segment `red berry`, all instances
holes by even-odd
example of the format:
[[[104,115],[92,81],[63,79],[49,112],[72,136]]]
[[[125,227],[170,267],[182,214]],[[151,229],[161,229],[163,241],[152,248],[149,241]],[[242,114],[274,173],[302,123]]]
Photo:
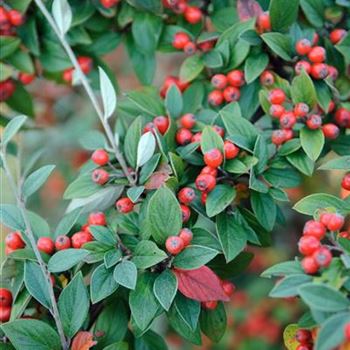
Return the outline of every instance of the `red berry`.
[[[271,115],[272,116],[276,118],[280,118],[281,117],[284,112],[285,114],[285,109],[282,105],[276,104],[272,104],[270,107],[269,112]]]
[[[196,120],[194,114],[190,113],[185,113],[180,119],[180,123],[182,127],[187,129],[191,129],[195,126],[196,122]]]
[[[323,246],[314,252],[313,257],[313,258],[317,264],[321,267],[328,267],[330,264],[332,260],[332,255],[329,249],[328,248]]]
[[[211,105],[216,106],[218,106],[222,104],[224,100],[224,98],[223,93],[219,90],[212,90],[208,95],[208,101]]]
[[[5,243],[7,247],[14,250],[21,249],[25,247],[25,243],[22,238],[20,233],[16,231],[17,232],[12,232],[7,235],[5,239]]]
[[[350,191],[350,173],[346,173],[348,174],[345,174],[342,180],[341,184],[342,188],[348,191]]]
[[[102,169],[95,169],[92,173],[92,181],[98,184],[103,185],[108,182],[109,178],[109,173],[106,171]]]
[[[67,249],[71,247],[71,241],[69,237],[65,235],[61,235],[57,237],[55,241],[55,249],[58,251]]]
[[[294,114],[298,117],[305,117],[309,112],[309,107],[306,103],[300,102],[302,103],[297,103],[294,107]]]
[[[322,119],[320,115],[316,114],[311,114],[313,115],[310,115],[306,122],[307,127],[312,130],[314,130],[319,129],[322,125]]]
[[[175,236],[171,236],[169,237],[168,237],[165,243],[166,250],[170,253],[170,254],[175,255],[179,254],[184,248],[185,247],[184,242],[181,237]]]
[[[200,143],[201,141],[201,137],[202,133],[201,132],[197,132],[199,133],[194,134],[191,139],[192,144],[193,143],[196,142]]]
[[[342,107],[342,108],[337,109],[336,113],[335,114],[335,120],[338,125],[342,127],[349,128],[350,128],[350,110]]]
[[[215,177],[217,177],[218,170],[216,169],[218,168],[214,168],[209,166],[206,166],[202,168],[201,173],[202,174],[207,174],[211,175]]]
[[[313,345],[311,344],[301,344],[297,346],[296,350],[311,350],[313,349]]]
[[[223,162],[223,158],[222,154],[220,150],[215,148],[209,151],[204,154],[204,160],[205,164],[211,167],[215,168],[219,167],[222,163]]]
[[[339,238],[350,239],[350,233],[346,231],[343,231],[339,233],[338,236]]]
[[[292,129],[296,122],[296,118],[293,112],[285,112],[280,118],[280,125],[282,129]]]
[[[191,242],[193,237],[193,233],[190,229],[186,228],[184,228],[180,231],[179,236],[183,241],[185,247],[189,245]]]
[[[316,46],[312,48],[308,54],[308,56],[309,60],[313,63],[321,63],[325,61],[326,57],[326,51],[323,47],[319,46]]]
[[[69,83],[73,82],[72,81],[74,69],[72,68],[67,68],[67,69],[63,71],[62,79],[66,82]]]
[[[177,3],[172,6],[172,10],[176,13],[179,14],[183,14],[185,11],[187,7],[187,5],[186,0],[179,0]]]
[[[298,243],[299,252],[304,255],[309,256],[313,254],[314,252],[320,248],[321,244],[319,240],[313,236],[309,235],[305,235],[301,237]]]
[[[240,149],[234,144],[230,141],[226,140],[224,143],[224,150],[225,158],[228,159],[232,159],[236,158],[239,153]]]
[[[271,139],[273,144],[276,144],[274,145],[278,146],[282,144],[286,141],[286,135],[285,130],[274,130],[272,133]]]
[[[222,280],[222,287],[225,294],[230,297],[232,296],[235,290],[236,289],[234,284],[229,281],[224,280],[223,282]]]
[[[217,89],[224,89],[227,85],[227,77],[223,74],[215,74],[211,79],[211,84]]]
[[[11,79],[7,79],[7,80],[0,82],[0,102],[4,101],[8,99],[12,96],[16,89],[16,87],[14,83]]]
[[[12,306],[12,300],[13,302],[12,294],[10,290],[5,288],[0,288],[0,307]]]
[[[335,81],[338,77],[339,74],[337,69],[334,66],[328,65],[328,77],[329,77],[333,80]]]
[[[213,125],[212,128],[221,138],[223,138],[225,134],[225,132],[224,128],[221,127],[217,125]]]
[[[187,22],[193,24],[195,24],[201,21],[202,17],[202,12],[198,7],[192,6],[187,6],[187,7],[184,12],[184,17]]]
[[[298,329],[295,336],[297,341],[298,342],[302,344],[307,344],[311,342],[312,341],[312,337],[311,332],[305,329]]]
[[[319,266],[312,256],[306,256],[301,262],[302,267],[306,274],[314,274],[318,271],[319,267]]]
[[[314,32],[312,42],[313,45],[316,45],[317,44],[319,40],[319,36],[318,33]]]
[[[264,12],[260,14],[259,14],[256,21],[257,27],[260,32],[270,31],[271,29],[271,25],[270,16],[268,12]]]
[[[202,307],[209,310],[215,310],[218,304],[218,302],[216,301],[205,301],[207,302],[202,302]]]
[[[8,13],[4,7],[0,6],[0,30],[7,30],[11,28],[11,22],[10,24]]]
[[[347,31],[343,29],[334,29],[330,34],[330,41],[335,45],[345,37],[347,33]]]
[[[93,237],[89,232],[85,231],[81,231],[74,234],[71,239],[72,245],[73,248],[78,249],[79,249],[86,243],[93,241]]]
[[[196,51],[197,48],[195,43],[191,42],[188,42],[184,47],[184,52],[188,55],[193,55]]]
[[[227,74],[227,78],[228,84],[234,87],[241,87],[245,82],[244,75],[243,71],[239,70],[233,70]]]
[[[328,72],[328,67],[326,64],[322,63],[316,63],[312,65],[311,70],[311,76],[315,79],[324,79],[328,76],[329,70]]]
[[[116,202],[116,206],[117,210],[121,213],[128,213],[132,211],[134,207],[134,203],[127,197],[123,197]]]
[[[207,41],[199,43],[198,44],[198,48],[203,52],[207,52],[211,51],[214,45],[215,41]]]
[[[11,314],[11,307],[9,306],[0,306],[0,322],[5,322],[9,321]]]
[[[106,165],[109,161],[109,157],[108,153],[104,150],[103,149],[99,149],[95,151],[94,151],[91,157],[91,160],[96,164],[102,166]]]
[[[163,98],[165,97],[168,90],[172,85],[174,85],[178,86],[179,82],[178,78],[177,78],[173,76],[168,76],[164,81],[164,83],[160,90],[160,94]]]
[[[172,44],[174,48],[181,50],[183,50],[186,44],[191,40],[188,34],[184,32],[177,32],[174,36],[174,38]]]
[[[284,103],[286,98],[285,92],[281,89],[280,89],[276,88],[278,89],[273,89],[269,94],[269,100],[271,104],[279,104],[279,105]]]
[[[327,226],[328,230],[333,231],[337,231],[341,229],[343,227],[344,223],[345,220],[343,216],[337,213],[334,213],[333,215],[332,213],[327,224]]]
[[[90,57],[84,56],[79,56],[77,59],[80,67],[82,71],[84,74],[88,74],[91,70],[92,66],[92,59]]]
[[[106,218],[105,214],[102,212],[97,212],[89,214],[88,219],[88,225],[106,226],[107,225]]]
[[[240,96],[240,92],[239,88],[232,86],[228,86],[223,90],[223,94],[225,101],[229,103],[230,102],[234,102],[239,100]]]
[[[38,250],[47,254],[50,255],[54,253],[55,247],[54,241],[49,237],[40,237],[37,242],[37,246]]]
[[[332,123],[328,123],[323,125],[322,130],[324,134],[324,136],[328,139],[336,139],[338,136],[340,131],[338,127],[334,124]]]
[[[216,185],[216,179],[214,176],[207,174],[201,174],[196,178],[195,182],[197,189],[202,192],[209,192],[214,189],[214,188]]]
[[[154,126],[153,122],[149,122],[144,126],[143,131],[143,133],[149,132],[154,133],[155,124]]]
[[[182,214],[182,219],[183,223],[185,223],[189,220],[191,215],[191,211],[189,207],[183,204],[180,204],[180,206]]]
[[[350,341],[350,322],[346,324],[344,330],[345,339],[348,341]]]
[[[169,126],[169,120],[167,117],[163,116],[158,116],[154,118],[153,121],[154,126],[158,129],[159,133],[163,135],[165,134]]]
[[[26,73],[24,72],[20,72],[18,76],[19,81],[23,82],[22,83],[22,84],[27,85],[29,84],[35,79],[35,75],[33,74]]]
[[[320,215],[319,220],[326,228],[333,214],[328,212],[323,212]]]
[[[260,76],[260,83],[264,86],[269,86],[273,85],[275,81],[273,73],[271,71],[265,70]]]
[[[285,137],[285,141],[287,141],[293,138],[293,130],[289,129],[284,129],[286,130],[283,130]]]
[[[102,6],[106,8],[111,8],[118,4],[119,0],[100,0]]]
[[[24,18],[22,14],[19,11],[15,10],[10,10],[8,13],[8,17],[10,21],[13,26],[19,26],[23,24],[24,22]]]
[[[310,220],[305,223],[303,231],[303,235],[308,235],[313,236],[317,239],[320,240],[325,236],[326,232],[326,227],[320,222],[314,220]]]
[[[196,197],[194,189],[193,189],[189,187],[185,187],[181,189],[178,194],[178,198],[181,204],[188,204],[192,202],[195,198]]]
[[[312,47],[312,43],[307,39],[302,39],[297,42],[295,47],[297,54],[302,55],[306,55],[311,51]]]
[[[176,134],[176,142],[180,145],[185,145],[191,143],[193,134],[192,133],[190,130],[183,128],[179,128]]]
[[[300,61],[296,63],[295,68],[294,68],[297,75],[301,74],[303,70],[307,73],[309,74],[311,71],[311,64],[307,61]]]

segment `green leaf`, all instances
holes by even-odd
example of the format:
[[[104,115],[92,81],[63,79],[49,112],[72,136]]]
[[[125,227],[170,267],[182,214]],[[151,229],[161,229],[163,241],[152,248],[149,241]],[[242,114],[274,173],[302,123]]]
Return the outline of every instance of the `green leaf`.
[[[301,145],[303,149],[307,155],[311,160],[316,161],[322,152],[325,141],[325,138],[323,133],[321,129],[313,130],[311,130],[305,126],[301,129],[300,133],[300,137]]]
[[[301,102],[306,103],[312,109],[317,103],[317,96],[315,87],[312,80],[308,74],[303,70],[302,73],[294,78],[291,85],[291,94],[294,104]]]
[[[23,72],[31,74],[35,74],[35,71],[33,61],[31,57],[28,52],[22,51],[18,51],[18,50],[6,58],[6,61],[10,63],[15,68],[21,72]]]
[[[344,342],[344,331],[345,325],[350,322],[350,316],[349,312],[335,314],[329,318],[322,324],[318,334],[315,346],[315,350],[324,350],[333,349],[340,345]]]
[[[307,176],[311,176],[313,173],[314,167],[314,163],[306,154],[303,150],[299,150],[295,152],[291,154],[290,154],[286,157],[289,163],[292,165],[302,173],[306,175]]]
[[[71,25],[73,16],[72,13],[70,6],[67,0],[54,0],[52,6],[52,15],[54,19],[62,37],[67,33]]]
[[[345,295],[336,289],[327,285],[323,284],[310,283],[299,287],[299,294],[303,301],[310,307],[317,310],[325,312],[333,312],[331,313],[342,311],[348,309],[350,305],[349,301]]]
[[[192,331],[194,331],[197,327],[199,319],[200,311],[200,302],[185,297],[181,294],[177,294],[177,295],[174,301],[173,308],[175,308],[181,318]]]
[[[280,33],[274,32],[270,32],[272,33],[265,33],[260,36],[263,40],[272,51],[283,59],[287,61],[291,60],[291,43],[287,36],[284,35]]]
[[[107,269],[113,266],[118,263],[121,259],[122,258],[122,254],[120,250],[116,250],[114,249],[105,253],[104,258],[104,263]]]
[[[173,83],[167,91],[165,101],[165,106],[167,110],[167,114],[171,116],[170,117],[175,119],[179,117],[183,109],[183,101],[181,93],[178,87],[174,84]]]
[[[262,193],[254,191],[251,191],[251,202],[252,208],[259,222],[266,230],[271,231],[274,227],[277,215],[277,209],[273,199],[270,194],[266,193]]]
[[[72,228],[74,226],[78,219],[81,214],[82,209],[80,208],[76,208],[78,209],[74,210],[62,217],[61,221],[58,224],[55,231],[54,236],[55,238],[60,235],[64,235],[68,233]]]
[[[246,60],[245,62],[244,69],[244,73],[245,79],[248,84],[257,79],[267,66],[269,62],[269,58],[267,54],[261,52],[257,54],[250,54]]]
[[[135,338],[135,350],[168,350],[168,347],[163,336],[160,335],[151,330],[150,329],[140,337]]]
[[[128,129],[125,137],[124,144],[124,150],[125,156],[128,162],[132,167],[136,168],[137,156],[137,151],[139,142],[141,135],[141,127],[142,117],[137,117],[133,122]]]
[[[146,132],[140,137],[137,148],[137,159],[136,163],[137,167],[138,168],[144,165],[147,161],[151,159],[155,150],[156,146],[156,141],[154,136],[152,132]]]
[[[17,81],[15,82],[16,88],[14,94],[9,98],[6,100],[6,104],[12,109],[15,111],[25,115],[29,117],[34,117],[34,111],[33,100],[31,94],[24,88],[22,84]],[[1,48],[1,43],[0,46]]]
[[[128,350],[129,348],[129,347],[128,343],[120,341],[121,342],[119,342],[112,344],[109,345],[102,350]]]
[[[85,198],[96,193],[97,191],[101,189],[100,185],[96,184],[92,181],[91,174],[89,171],[88,173],[84,173],[79,176],[71,183],[69,185],[66,189],[64,193],[64,199]]]
[[[26,179],[24,182],[22,192],[23,190],[23,196],[27,198],[33,194],[46,182],[48,178],[51,174],[55,167],[55,165],[46,165],[35,171],[31,174]]]
[[[137,280],[137,269],[134,263],[130,261],[126,260],[124,260],[115,267],[113,275],[116,282],[121,285],[129,289],[135,289],[136,284]]]
[[[7,323],[1,325],[1,329],[3,330],[5,334],[10,340],[13,345],[16,349],[25,350],[58,350],[62,349],[59,337],[55,330],[46,323],[38,320],[30,319],[19,319],[14,321]]]
[[[350,156],[344,156],[334,159],[332,159],[326,162],[319,167],[318,170],[344,170],[349,171],[350,169]]]
[[[153,319],[156,315],[159,306],[157,301],[153,293],[153,287],[154,279],[151,273],[146,272],[139,276],[136,286],[135,290],[131,291],[129,295],[129,302],[132,315],[137,325],[141,330],[145,330],[149,325]]]
[[[203,129],[201,137],[201,149],[203,153],[205,153],[215,148],[219,149],[223,154],[223,148],[224,144],[222,138],[215,132],[211,126],[207,126]]]
[[[288,1],[280,0],[273,0],[270,2],[269,11],[272,29],[275,31],[279,31],[283,32],[287,31],[292,24],[296,21],[298,13],[299,0],[292,0]]]
[[[27,289],[30,294],[38,301],[44,306],[49,309],[52,305],[49,292],[49,283],[46,276],[44,274],[39,265],[35,262],[30,261],[26,261],[24,267],[24,282]]]
[[[89,307],[89,297],[87,289],[84,283],[82,273],[80,272],[75,275],[68,285],[65,287],[60,295],[58,302],[59,313],[61,318],[65,334],[71,338],[75,335],[82,326],[84,322],[88,315]]]
[[[234,187],[227,185],[218,185],[212,190],[214,191],[209,192],[206,203],[206,212],[209,217],[212,217],[220,213],[226,209],[230,205],[234,199],[236,195],[236,191]]]
[[[55,253],[50,259],[48,263],[48,270],[53,273],[60,272],[68,270],[80,262],[89,254],[89,251],[84,249],[77,249],[69,248],[71,249],[62,250]]]
[[[4,35],[0,36],[0,48],[1,46],[0,59],[2,60],[16,51],[20,44],[20,39],[16,37],[10,36],[2,36]]]
[[[163,250],[159,249],[155,243],[151,241],[143,240],[138,243],[134,251],[132,261],[137,267],[141,269],[145,269],[155,265],[167,258],[167,254]]]
[[[291,274],[293,275],[289,275],[276,283],[276,284],[269,294],[270,297],[276,298],[280,298],[293,297],[298,295],[298,289],[300,286],[312,281],[312,277],[308,275],[302,274]]]
[[[145,188],[144,186],[138,186],[130,188],[127,191],[127,195],[133,203],[136,203],[142,194],[144,192]]]
[[[275,265],[271,267],[264,271],[261,275],[261,277],[269,278],[277,276],[285,276],[297,274],[302,274],[303,272],[300,262],[296,261],[285,261],[287,262],[282,262]]]
[[[104,226],[98,225],[89,225],[89,229],[96,240],[106,245],[110,245],[113,249],[115,247],[117,243],[116,234],[110,229]]]
[[[318,194],[313,194],[306,197],[300,200],[294,205],[293,209],[303,214],[309,215],[313,215],[318,209],[322,209],[330,207],[334,207],[336,209],[340,211],[344,210],[345,205],[343,201],[337,197],[329,194],[316,193]]]
[[[306,17],[310,23],[314,26],[318,28],[322,27],[324,22],[324,4],[323,0],[300,0],[300,4],[303,11]]]
[[[105,72],[101,67],[98,68],[99,72],[99,81],[102,100],[102,102],[104,113],[104,119],[106,120],[110,117],[111,117],[115,110],[117,105],[117,102],[116,93],[113,85],[107,74]]]
[[[164,243],[167,237],[178,234],[182,226],[182,216],[180,206],[175,196],[171,190],[164,186],[157,190],[150,200],[148,208],[147,219],[149,223],[153,238],[155,239],[157,243]],[[159,210],[160,207],[163,210]]]
[[[200,315],[200,327],[203,333],[211,340],[216,343],[219,342],[225,333],[227,324],[227,320],[226,315],[225,308],[222,302],[220,302],[217,307],[213,310],[203,309]]]
[[[218,251],[208,247],[195,245],[190,245],[184,249],[181,253],[176,256],[173,262],[174,266],[181,269],[186,270],[191,270],[196,269],[204,265],[213,259],[218,253]]]
[[[10,121],[6,126],[3,132],[2,137],[2,144],[5,145],[15,136],[27,119],[27,117],[23,115],[20,115],[10,120]]]
[[[118,287],[118,285],[113,276],[113,269],[107,269],[104,264],[100,264],[94,271],[91,277],[90,290],[90,294],[92,303],[94,304],[106,298],[114,292],[115,292]]]
[[[171,305],[177,293],[178,283],[177,279],[173,273],[169,270],[165,270],[157,277],[154,283],[153,290],[154,294],[158,301],[165,310],[169,311]]]
[[[232,216],[227,213],[221,213],[218,217],[216,221],[216,226],[219,240],[223,250],[225,256],[226,262],[230,262],[246,247],[247,241],[247,237],[246,230],[247,224],[241,214],[237,211],[235,211]]]
[[[30,4],[32,0],[8,0],[7,2],[9,6],[13,9],[15,9],[21,12],[21,13],[25,13]]]
[[[190,82],[196,78],[202,71],[204,68],[204,64],[202,60],[199,56],[195,55],[187,58],[185,60],[182,64],[180,68],[180,71],[179,76],[181,81],[186,82]]]
[[[14,73],[14,68],[11,66],[7,64],[0,62],[0,82],[2,82],[10,78]]]

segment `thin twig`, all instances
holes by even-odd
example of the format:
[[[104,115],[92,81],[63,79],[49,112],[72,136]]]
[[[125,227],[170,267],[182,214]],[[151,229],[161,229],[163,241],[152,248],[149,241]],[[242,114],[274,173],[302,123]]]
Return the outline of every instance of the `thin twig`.
[[[62,323],[59,314],[56,300],[50,278],[50,274],[45,264],[37,247],[35,239],[28,216],[24,201],[21,195],[21,190],[17,186],[10,171],[5,154],[6,153],[1,149],[0,155],[2,162],[3,168],[16,201],[25,225],[25,232],[28,238],[35,255],[37,259],[41,270],[46,278],[46,287],[49,293],[50,299],[52,306],[50,310],[55,322],[60,338],[62,346],[64,350],[68,349],[69,344],[66,338],[65,339]]]
[[[100,120],[105,131],[107,137],[110,143],[115,154],[115,156],[129,182],[132,186],[136,183],[129,170],[125,160],[115,141],[114,135],[108,121],[104,118],[104,114],[92,89],[85,74],[82,71],[75,55],[72,49],[66,40],[64,36],[62,36],[53,18],[41,0],[35,0],[36,4],[45,17],[49,24],[56,34],[62,46],[66,52],[75,70],[78,74],[80,80]]]

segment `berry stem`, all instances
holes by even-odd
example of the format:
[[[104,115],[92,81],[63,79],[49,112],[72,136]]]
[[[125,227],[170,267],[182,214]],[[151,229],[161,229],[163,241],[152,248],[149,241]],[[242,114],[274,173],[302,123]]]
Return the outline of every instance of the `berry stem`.
[[[42,258],[37,246],[30,222],[28,217],[24,199],[22,197],[20,185],[17,186],[9,168],[5,154],[5,150],[1,149],[0,156],[5,174],[8,179],[11,189],[16,200],[17,206],[19,209],[25,225],[25,233],[28,238],[35,255],[39,264],[39,266],[43,273],[46,278],[46,287],[49,293],[50,299],[52,306],[49,310],[53,317],[59,334],[62,347],[64,350],[68,349],[69,345],[69,340],[67,340],[64,334],[63,326],[60,317],[56,300],[50,278],[50,274],[47,268],[45,263]]]
[[[120,150],[117,145],[111,128],[108,122],[104,117],[103,112],[93,91],[86,76],[82,71],[75,55],[72,49],[68,43],[65,38],[60,32],[53,18],[41,0],[35,0],[36,4],[42,13],[57,36],[62,46],[66,52],[85,90],[96,112],[105,131],[107,137],[115,154],[115,156],[119,163],[131,186],[134,186],[136,182],[132,175],[131,175],[129,171],[125,160]]]

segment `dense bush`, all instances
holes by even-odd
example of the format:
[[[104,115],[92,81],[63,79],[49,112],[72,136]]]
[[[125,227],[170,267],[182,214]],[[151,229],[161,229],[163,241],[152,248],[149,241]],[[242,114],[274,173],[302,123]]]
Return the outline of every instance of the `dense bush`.
[[[1,120],[5,125],[1,140],[1,164],[17,203],[1,205],[1,222],[13,231],[6,236],[6,252],[0,296],[1,344],[5,349],[153,349],[167,349],[166,341],[151,328],[156,319],[167,320],[172,329],[189,342],[200,345],[202,333],[215,343],[222,338],[226,327],[225,303],[236,293],[232,279],[246,270],[254,256],[248,246],[263,248],[273,244],[271,230],[283,231],[285,222],[282,206],[289,201],[287,190],[298,186],[316,171],[340,170],[345,173],[342,183],[343,198],[324,193],[314,193],[296,202],[295,211],[309,216],[298,244],[301,257],[269,267],[262,277],[280,277],[269,296],[276,298],[299,297],[310,310],[285,330],[284,339],[288,349],[347,349],[350,345],[350,234],[344,222],[350,211],[350,126],[350,65],[349,2],[339,0],[227,0],[197,1],[175,0],[54,0],[8,0],[0,6],[1,71],[0,98],[4,106]],[[34,109],[29,86],[38,77],[85,91],[101,124],[101,129],[90,132],[80,141],[92,156],[80,169],[78,176],[65,190],[64,199],[70,200],[65,214],[55,229],[50,228],[46,221],[28,208],[28,199],[47,181],[55,165],[46,165],[34,171],[37,155],[26,161],[17,175],[9,165],[8,157],[20,157],[16,144],[16,133],[33,128]],[[142,88],[121,94],[114,74],[102,58],[120,44],[124,44]],[[151,86],[157,67],[157,53],[185,53],[178,75],[166,75],[160,88]]]

